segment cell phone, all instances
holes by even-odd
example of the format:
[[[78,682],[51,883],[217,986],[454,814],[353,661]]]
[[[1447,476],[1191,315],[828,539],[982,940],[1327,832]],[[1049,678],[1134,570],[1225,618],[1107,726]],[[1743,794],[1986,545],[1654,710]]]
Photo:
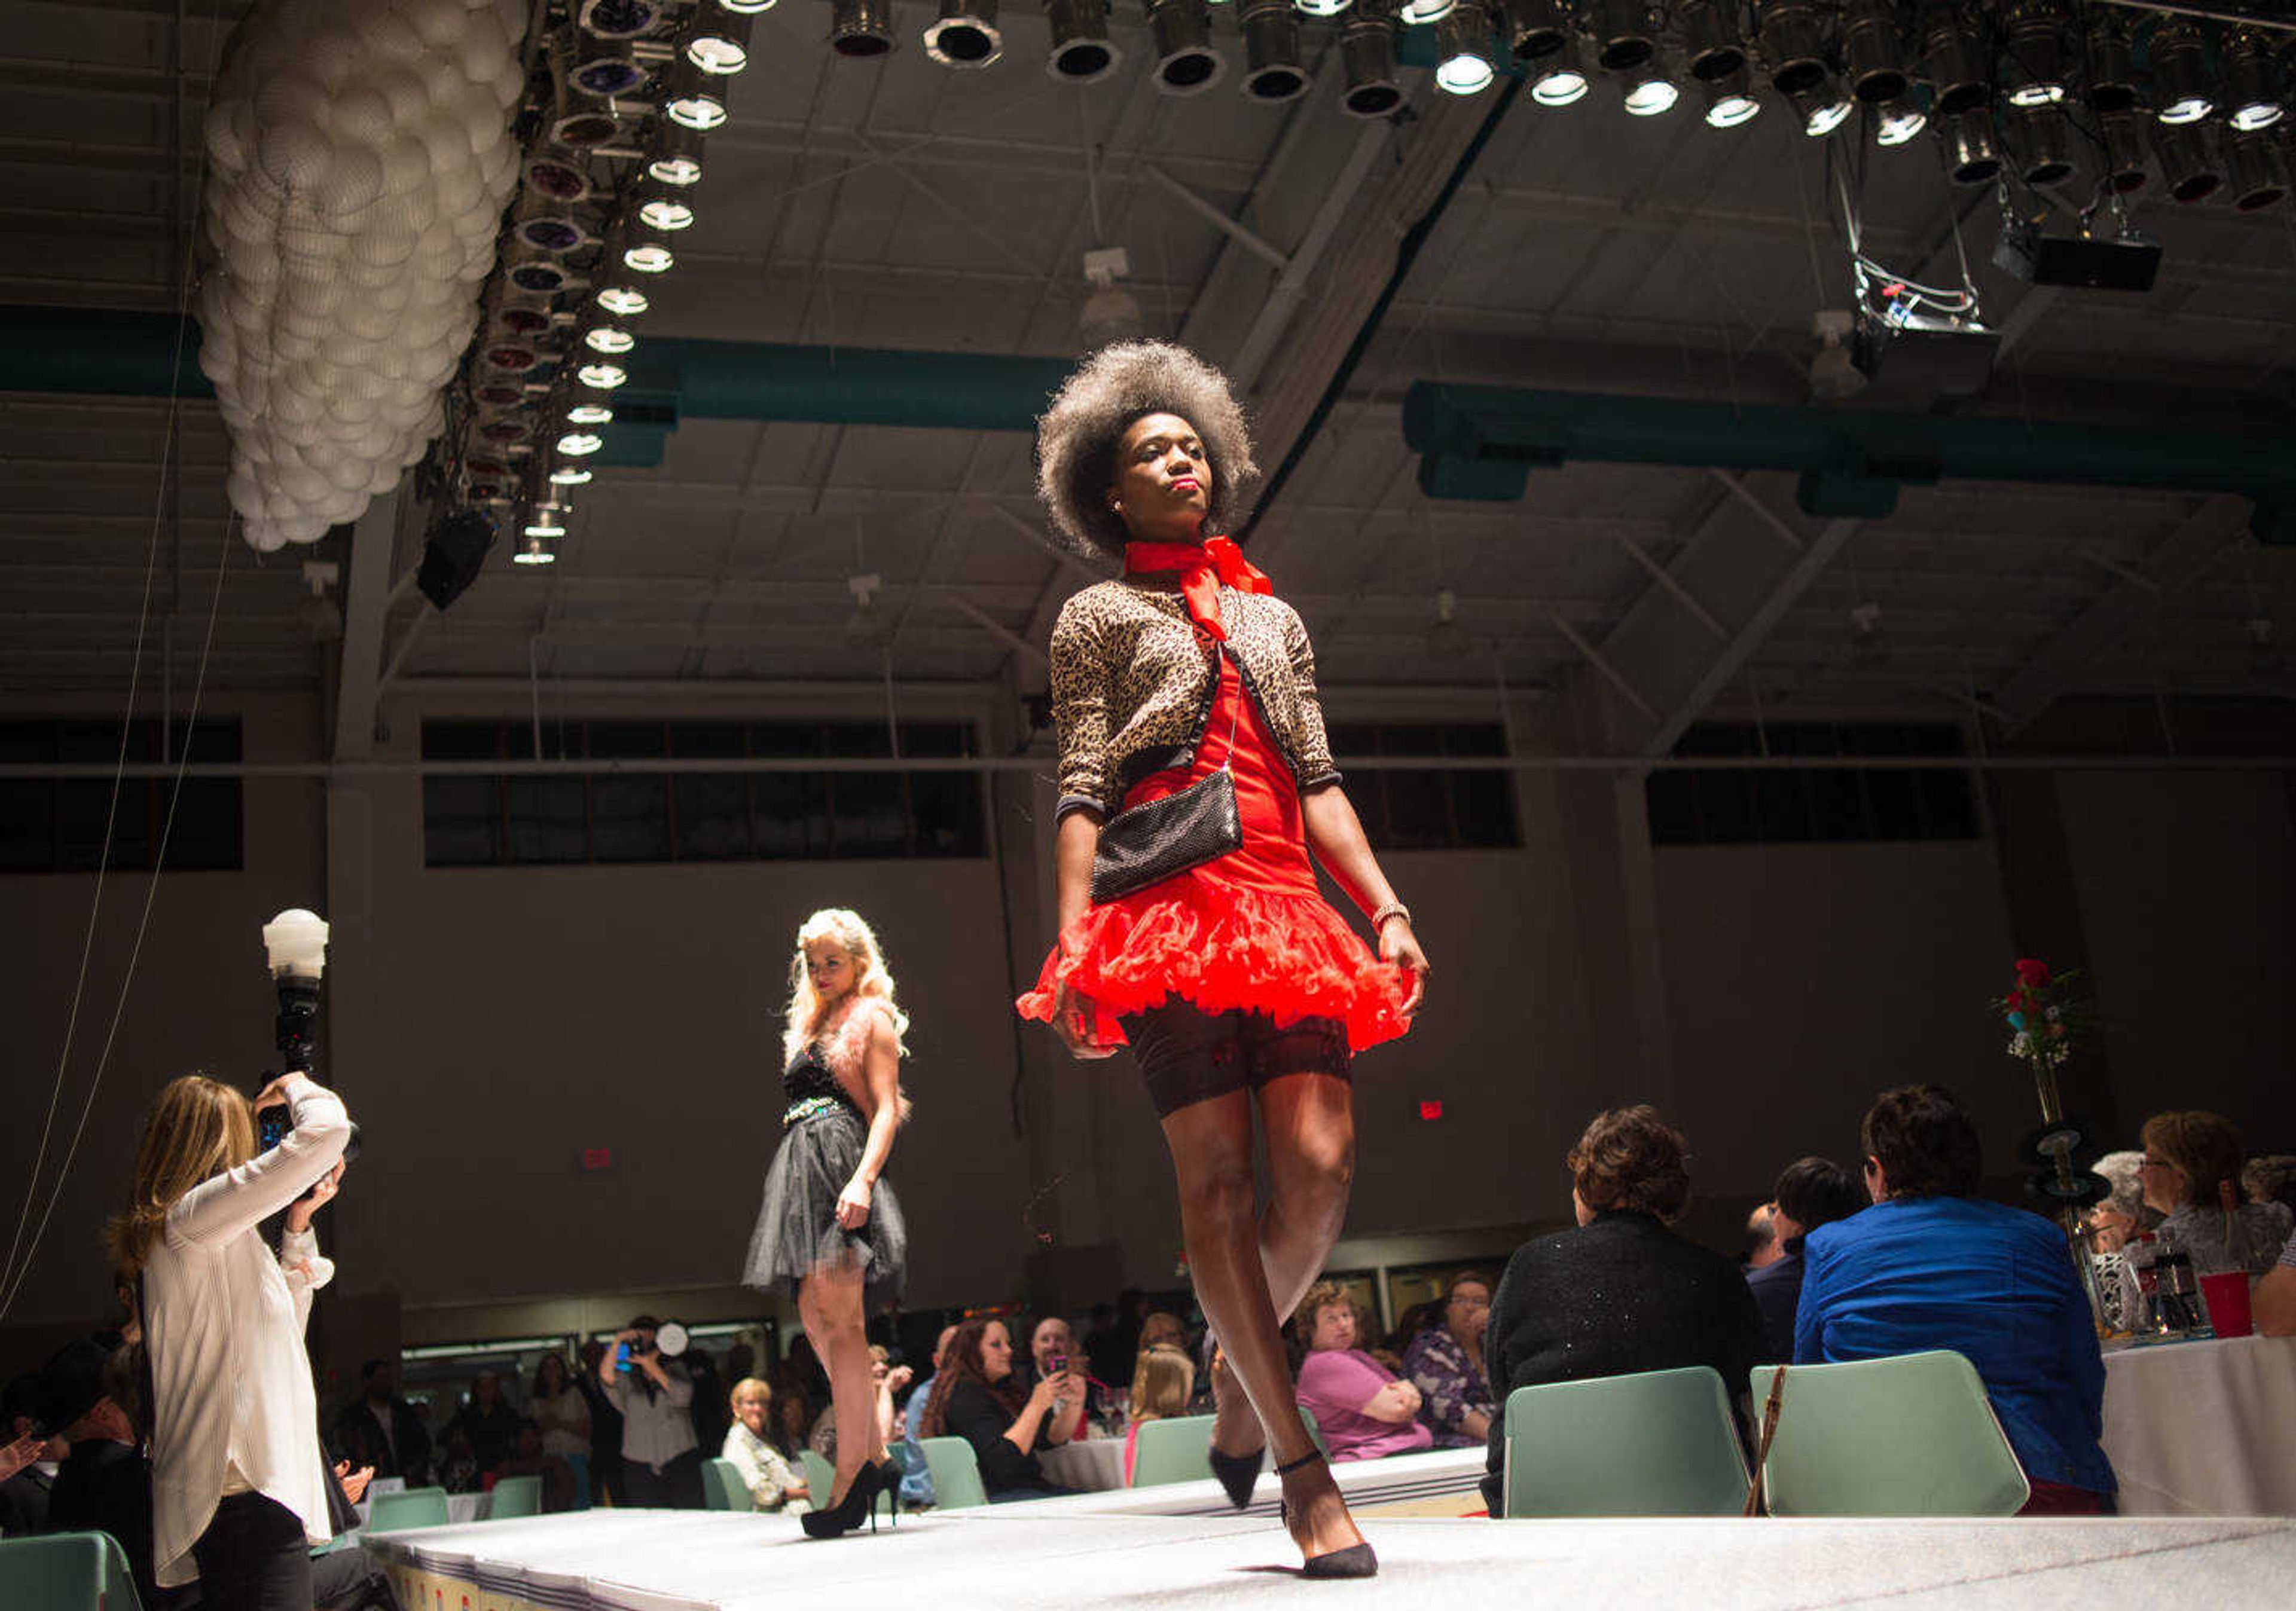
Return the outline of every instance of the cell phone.
[[[626,1374],[634,1371],[631,1344],[625,1340],[617,1343],[614,1367],[618,1372]]]
[[[1049,1357],[1050,1371],[1055,1375],[1065,1373],[1069,1368],[1069,1356],[1062,1353],[1055,1353]]]

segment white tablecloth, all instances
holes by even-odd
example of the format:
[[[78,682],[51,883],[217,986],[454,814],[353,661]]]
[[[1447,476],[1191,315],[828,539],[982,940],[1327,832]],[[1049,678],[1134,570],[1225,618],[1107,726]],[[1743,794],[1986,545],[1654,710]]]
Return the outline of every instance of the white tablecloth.
[[[2103,1444],[2120,1481],[2120,1507],[2128,1515],[2296,1515],[2296,1338],[2248,1337],[2126,1348],[2107,1353]]]
[[[1126,1487],[1123,1466],[1124,1438],[1095,1436],[1089,1439],[1037,1452],[1039,1463],[1048,1478],[1059,1486],[1075,1492],[1103,1492]]]

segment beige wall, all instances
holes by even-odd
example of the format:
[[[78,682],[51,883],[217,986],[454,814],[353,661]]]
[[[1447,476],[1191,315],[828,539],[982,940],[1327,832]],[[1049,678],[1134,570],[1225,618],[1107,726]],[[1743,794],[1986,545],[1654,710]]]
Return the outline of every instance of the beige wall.
[[[1168,1282],[1179,1238],[1160,1134],[1128,1063],[1074,1064],[1037,1027],[1019,1041],[1021,1134],[1014,1133],[1013,976],[1030,977],[1049,937],[1041,789],[1021,780],[996,789],[997,862],[428,871],[420,864],[420,784],[398,775],[357,786],[250,781],[247,871],[167,879],[86,1145],[9,1326],[102,1313],[107,1295],[91,1239],[120,1189],[141,1109],[166,1075],[200,1063],[250,1076],[268,1060],[269,1007],[255,931],[280,906],[313,903],[338,924],[328,1015],[332,1071],[365,1130],[367,1149],[333,1217],[346,1293],[398,1292],[408,1304],[722,1286],[739,1267],[775,1133],[778,1014],[791,931],[817,904],[854,904],[880,925],[916,1025],[908,1081],[919,1108],[891,1169],[914,1234],[912,1300],[921,1305],[1010,1297],[1046,1237],[1144,1286]],[[1858,1112],[1883,1084],[1943,1078],[1979,1108],[1997,1166],[2031,1120],[2031,1098],[1986,1010],[2013,949],[1989,844],[1662,849],[1639,845],[1631,799],[1603,775],[1524,779],[1525,849],[1392,858],[1439,971],[1420,1028],[1358,1065],[1362,1155],[1350,1237],[1554,1220],[1568,1202],[1559,1156],[1597,1107],[1655,1099],[1691,1133],[1699,1190],[1711,1199],[1759,1195],[1780,1164],[1811,1149],[1849,1158]],[[2216,1102],[2257,1130],[2289,1134],[2291,847],[2287,795],[2270,774],[2085,774],[2063,778],[2064,823],[2126,1112],[2170,1100]],[[0,1172],[21,1179],[55,1063],[90,893],[85,878],[0,879],[8,1104]],[[109,885],[68,1096],[84,1090],[145,884],[132,876]],[[250,759],[316,756],[319,721],[308,703],[250,701],[244,711]],[[581,1148],[612,1148],[610,1172],[579,1170]],[[1440,1123],[1418,1120],[1423,1096],[1445,1102]]]

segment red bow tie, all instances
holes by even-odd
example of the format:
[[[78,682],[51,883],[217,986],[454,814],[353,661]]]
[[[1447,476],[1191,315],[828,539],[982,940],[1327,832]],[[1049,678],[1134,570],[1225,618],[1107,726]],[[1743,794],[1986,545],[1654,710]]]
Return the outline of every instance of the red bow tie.
[[[1126,563],[1128,572],[1178,571],[1185,602],[1193,623],[1215,641],[1225,642],[1226,635],[1219,617],[1218,589],[1223,585],[1245,593],[1273,594],[1271,580],[1247,560],[1234,541],[1220,536],[1199,544],[1136,542],[1126,544]]]

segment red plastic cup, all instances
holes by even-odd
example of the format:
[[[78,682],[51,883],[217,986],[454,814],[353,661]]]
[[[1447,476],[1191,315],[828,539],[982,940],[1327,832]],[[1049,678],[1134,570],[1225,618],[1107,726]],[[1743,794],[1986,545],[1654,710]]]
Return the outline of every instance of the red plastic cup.
[[[2249,1336],[2253,1331],[2249,1277],[2243,1271],[2234,1271],[2201,1275],[2199,1282],[2213,1330],[2219,1338]]]

